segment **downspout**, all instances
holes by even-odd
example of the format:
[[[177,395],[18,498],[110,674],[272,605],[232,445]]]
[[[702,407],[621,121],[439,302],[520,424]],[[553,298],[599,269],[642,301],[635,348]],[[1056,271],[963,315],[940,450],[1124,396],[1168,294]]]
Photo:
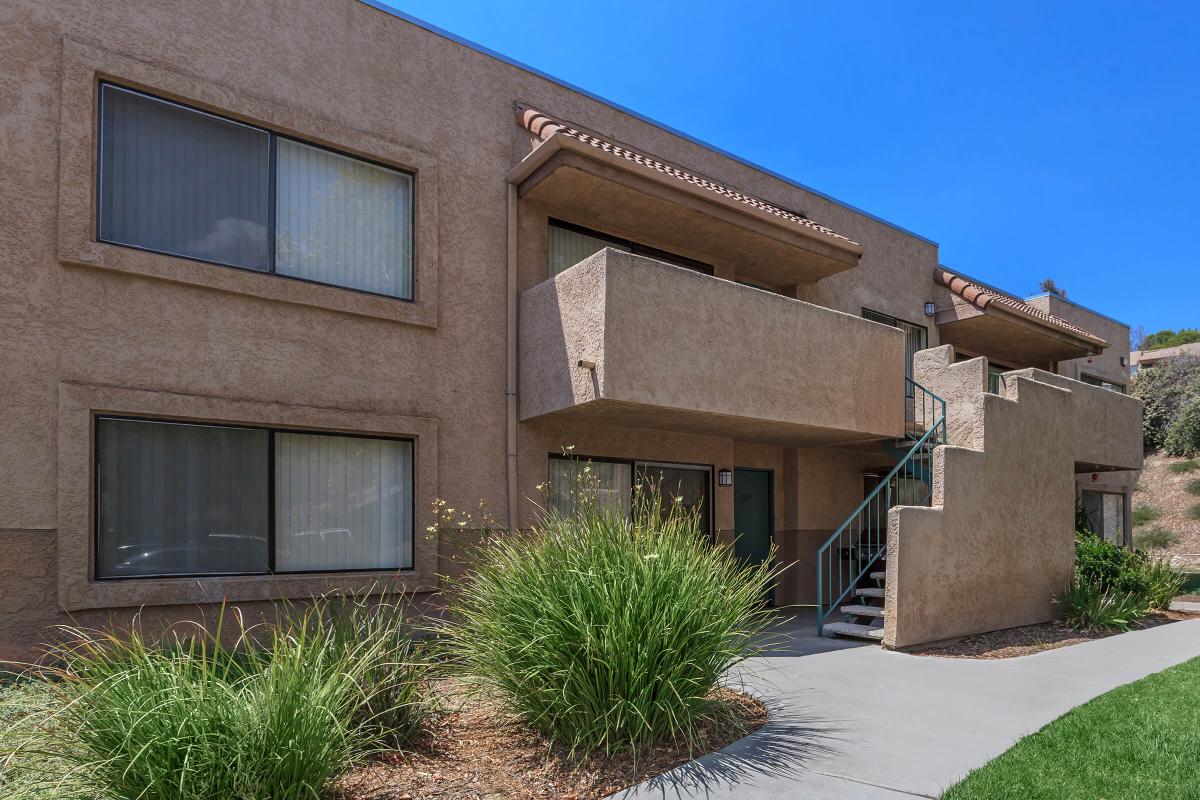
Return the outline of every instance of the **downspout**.
[[[517,357],[518,342],[517,245],[517,186],[510,182],[507,186],[507,265],[506,396],[506,462],[508,527],[511,532],[517,530],[518,502],[517,419],[518,411],[517,380],[518,376]]]

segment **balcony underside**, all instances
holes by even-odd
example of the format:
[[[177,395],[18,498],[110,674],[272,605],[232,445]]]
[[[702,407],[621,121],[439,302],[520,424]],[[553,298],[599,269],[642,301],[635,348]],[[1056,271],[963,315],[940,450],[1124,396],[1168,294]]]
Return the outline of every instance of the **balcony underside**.
[[[869,433],[798,424],[777,420],[756,419],[732,415],[657,406],[632,402],[603,399],[587,402],[535,418],[546,421],[620,427],[675,431],[686,433],[716,436],[783,446],[806,447],[814,446],[851,445],[895,438],[895,434]]]
[[[935,320],[941,342],[970,353],[987,356],[990,360],[1015,368],[1046,365],[1052,362],[1085,357],[1096,353],[1096,347],[1086,341],[1044,325],[989,307],[986,311],[967,306],[959,306],[954,309],[938,313]]]
[[[635,234],[641,231],[664,247],[709,253],[713,259],[737,263],[740,277],[777,287],[810,282],[856,267],[863,249],[853,242],[801,227],[740,203],[722,202],[711,193],[689,191],[685,183],[649,170],[633,168],[623,159],[613,158],[568,138],[555,137],[539,146],[520,166],[512,178],[522,200],[533,201],[574,222],[603,229],[615,228]]]

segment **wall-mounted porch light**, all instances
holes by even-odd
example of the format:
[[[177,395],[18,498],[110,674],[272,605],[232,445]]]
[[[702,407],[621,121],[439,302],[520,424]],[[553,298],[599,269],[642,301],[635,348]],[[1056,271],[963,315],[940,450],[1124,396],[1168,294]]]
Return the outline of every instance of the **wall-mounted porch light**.
[[[936,309],[934,302],[926,302],[924,305],[924,315],[927,317],[932,317],[935,315]]]
[[[720,469],[718,472],[718,484],[723,487],[732,486],[733,484],[733,472],[728,469]]]

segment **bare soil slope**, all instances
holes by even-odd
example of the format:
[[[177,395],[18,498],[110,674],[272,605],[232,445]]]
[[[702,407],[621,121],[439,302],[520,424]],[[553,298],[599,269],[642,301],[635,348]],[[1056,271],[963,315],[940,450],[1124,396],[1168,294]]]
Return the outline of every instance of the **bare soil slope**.
[[[1173,544],[1160,550],[1151,550],[1152,554],[1170,557],[1174,564],[1191,572],[1200,572],[1200,519],[1192,519],[1188,511],[1200,503],[1200,497],[1187,492],[1186,487],[1194,481],[1200,480],[1200,469],[1184,473],[1173,473],[1170,466],[1188,460],[1154,453],[1146,458],[1144,468],[1132,497],[1133,509],[1150,506],[1162,513],[1160,518],[1134,528],[1134,540],[1137,547],[1139,535],[1160,526],[1172,532],[1178,540]]]

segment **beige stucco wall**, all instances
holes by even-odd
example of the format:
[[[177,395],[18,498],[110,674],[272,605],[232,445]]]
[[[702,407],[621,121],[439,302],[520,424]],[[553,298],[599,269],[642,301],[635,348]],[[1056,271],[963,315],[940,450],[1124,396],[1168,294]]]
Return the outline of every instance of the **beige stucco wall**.
[[[1129,383],[1130,329],[1127,325],[1062,298],[1051,295],[1041,295],[1027,300],[1030,305],[1058,317],[1099,336],[1108,343],[1108,347],[1098,355],[1058,362],[1056,373],[1078,380],[1082,374],[1091,375],[1127,388]]]
[[[904,423],[903,336],[898,329],[628,253],[606,249],[522,294],[520,418],[530,419],[549,414],[605,415],[650,425],[724,431],[778,441],[832,441],[901,435]],[[580,361],[595,363],[595,371],[578,365]]]
[[[1067,417],[1066,423],[1073,459],[1082,471],[1091,471],[1096,468],[1134,470],[1141,469],[1143,457],[1142,422],[1142,402],[1134,397],[1040,370],[1032,369],[1007,373],[1001,378],[1005,384],[1021,376],[1070,391],[1071,410]]]
[[[982,450],[950,445],[936,449],[934,459],[935,488],[932,508],[896,507],[889,517],[885,631],[884,642],[887,647],[902,648],[981,632],[1046,621],[1057,615],[1053,600],[1067,585],[1073,569],[1074,548],[1073,529],[1074,481],[1067,422],[1072,410],[1068,391],[1018,376],[1008,385],[1005,397],[984,393],[977,395],[984,423]]]
[[[999,395],[986,393],[987,359],[980,358],[954,364],[952,348],[945,346],[918,353],[915,366],[918,381],[947,400],[948,446],[935,450],[933,508],[894,508],[889,525],[885,645],[903,647],[1052,619],[1056,612],[1051,600],[1065,587],[1073,565],[1073,516],[1077,484],[1091,483],[1089,476],[1076,473],[1104,470],[1095,482],[1123,493],[1132,473],[1111,468],[1141,468],[1140,400],[1041,370],[1029,369],[1004,374]]]

